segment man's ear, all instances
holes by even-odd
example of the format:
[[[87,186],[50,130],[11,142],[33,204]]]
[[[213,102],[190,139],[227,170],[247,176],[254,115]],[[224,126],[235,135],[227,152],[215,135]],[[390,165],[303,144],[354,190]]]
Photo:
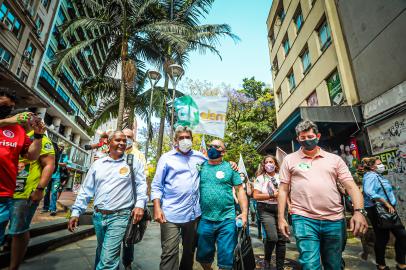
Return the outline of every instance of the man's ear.
[[[317,133],[317,135],[316,135],[318,140],[320,140],[321,134],[322,133]]]

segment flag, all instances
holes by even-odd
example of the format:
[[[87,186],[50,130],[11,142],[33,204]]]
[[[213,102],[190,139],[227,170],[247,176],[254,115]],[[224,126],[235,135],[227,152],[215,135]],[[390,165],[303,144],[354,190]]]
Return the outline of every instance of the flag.
[[[277,162],[278,160],[279,166],[282,166],[282,163],[284,159],[287,155],[287,153],[283,151],[283,150],[278,147],[276,147],[276,155],[275,155]]]
[[[201,141],[201,143],[199,151],[205,155],[207,158],[207,148],[206,146],[204,134]]]
[[[241,154],[240,152],[240,156],[238,164],[239,172],[240,173],[244,173],[244,175],[245,175],[247,179],[249,179],[248,176],[245,166],[242,155]]]

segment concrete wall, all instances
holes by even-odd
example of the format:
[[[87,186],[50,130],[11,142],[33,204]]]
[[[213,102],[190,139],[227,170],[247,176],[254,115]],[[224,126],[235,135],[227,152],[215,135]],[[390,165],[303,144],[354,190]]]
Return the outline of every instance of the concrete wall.
[[[405,50],[406,46],[406,1],[402,0],[393,0],[389,1],[375,0],[337,0],[337,6],[340,17],[350,56],[353,63],[353,69],[355,76],[359,95],[362,102],[366,103],[400,83],[406,79],[406,54]]]

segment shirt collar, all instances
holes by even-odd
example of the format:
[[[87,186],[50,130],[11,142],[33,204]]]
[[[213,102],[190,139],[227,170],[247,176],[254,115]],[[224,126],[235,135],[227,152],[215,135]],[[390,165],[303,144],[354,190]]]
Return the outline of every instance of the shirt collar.
[[[171,155],[179,155],[186,156],[190,156],[194,155],[194,150],[190,150],[186,155],[180,152],[175,149],[172,150],[168,153]]]
[[[298,151],[298,153],[301,159],[309,158],[324,157],[326,156],[326,152],[321,148],[317,146],[319,150],[317,154],[313,157],[311,157],[307,155],[303,152],[303,148],[301,147]]]
[[[124,160],[126,160],[127,154],[124,154],[123,156],[116,160],[112,159],[110,156],[104,157],[106,158],[102,161],[104,162],[120,162]]]

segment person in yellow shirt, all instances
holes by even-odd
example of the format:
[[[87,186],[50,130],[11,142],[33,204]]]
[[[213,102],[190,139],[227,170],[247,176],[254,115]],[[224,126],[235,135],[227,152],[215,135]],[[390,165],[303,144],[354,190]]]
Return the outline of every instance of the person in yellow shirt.
[[[12,237],[10,269],[18,269],[24,257],[29,240],[29,226],[37,208],[44,195],[44,190],[50,180],[54,170],[55,164],[55,153],[52,142],[44,134],[42,141],[42,146],[39,159],[33,161],[20,157],[18,167],[17,185],[14,193],[10,215],[9,233]],[[33,140],[34,132],[31,131],[26,134]]]

